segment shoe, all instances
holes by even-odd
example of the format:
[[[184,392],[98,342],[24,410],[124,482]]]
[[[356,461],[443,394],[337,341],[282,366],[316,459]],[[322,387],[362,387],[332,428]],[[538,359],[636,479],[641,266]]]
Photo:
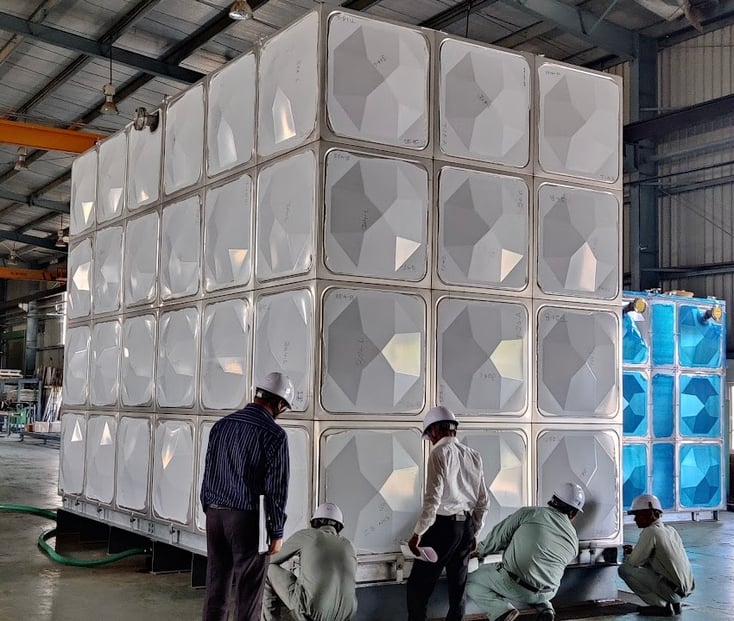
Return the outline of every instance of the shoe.
[[[681,603],[677,602],[678,603],[673,603],[671,604],[674,616],[675,615],[680,615],[681,613]]]
[[[555,621],[555,613],[553,609],[549,608],[545,608],[540,611],[536,617],[536,621]]]
[[[519,615],[519,610],[513,609],[498,617],[495,621],[514,621]]]
[[[674,616],[672,607],[669,605],[664,607],[658,606],[638,606],[637,613],[644,616],[661,617],[670,617]]]

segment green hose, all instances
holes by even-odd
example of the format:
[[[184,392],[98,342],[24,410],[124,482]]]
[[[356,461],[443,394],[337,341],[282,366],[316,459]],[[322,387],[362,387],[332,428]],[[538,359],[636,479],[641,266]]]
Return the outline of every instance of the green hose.
[[[50,557],[54,561],[63,565],[79,567],[97,567],[121,560],[128,557],[147,553],[143,548],[135,548],[118,553],[106,556],[105,558],[92,560],[82,560],[63,556],[58,553],[46,541],[56,535],[56,527],[41,534],[38,539],[38,547]],[[4,511],[22,513],[28,513],[56,521],[56,511],[43,509],[24,505],[0,504],[0,511]]]

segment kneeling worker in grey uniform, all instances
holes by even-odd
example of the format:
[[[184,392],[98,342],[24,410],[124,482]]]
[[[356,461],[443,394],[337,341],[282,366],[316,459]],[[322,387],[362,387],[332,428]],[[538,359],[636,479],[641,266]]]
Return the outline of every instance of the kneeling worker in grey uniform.
[[[547,507],[528,507],[520,509],[497,524],[477,549],[480,560],[488,555],[503,552],[502,562],[480,566],[478,570],[470,574],[467,583],[467,595],[488,615],[489,621],[512,621],[520,615],[513,602],[530,604],[538,609],[537,621],[552,621],[556,616],[550,601],[556,594],[566,567],[578,554],[578,536],[571,522],[583,508],[585,497],[583,489],[577,484],[565,483],[552,497]]]
[[[673,616],[681,613],[680,602],[694,590],[695,584],[689,560],[680,537],[676,530],[666,525],[660,520],[662,509],[659,499],[655,495],[644,494],[634,498],[629,514],[634,516],[635,523],[641,530],[638,542],[634,548],[630,545],[624,545],[625,560],[618,570],[619,575],[635,594],[647,604],[638,608],[639,614],[650,616]]]
[[[349,621],[356,612],[357,606],[355,587],[355,579],[357,562],[354,547],[348,539],[338,534],[343,528],[343,516],[339,506],[328,502],[318,506],[311,519],[311,527],[298,531],[285,541],[280,552],[271,556],[265,587],[263,614],[264,621],[275,621],[280,618],[279,611],[281,604],[289,610],[291,620],[300,621]],[[279,565],[295,556],[300,556],[300,569],[298,577]]]

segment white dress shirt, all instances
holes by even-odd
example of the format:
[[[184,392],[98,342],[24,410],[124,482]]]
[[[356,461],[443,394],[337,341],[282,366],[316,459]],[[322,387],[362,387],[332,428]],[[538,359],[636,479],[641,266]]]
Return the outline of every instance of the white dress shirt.
[[[488,493],[485,485],[482,460],[478,452],[460,443],[456,437],[451,436],[443,438],[435,444],[429,458],[425,491],[422,510],[415,528],[414,532],[422,536],[434,522],[436,515],[453,515],[464,512],[471,512],[476,534],[482,529],[488,506]]]

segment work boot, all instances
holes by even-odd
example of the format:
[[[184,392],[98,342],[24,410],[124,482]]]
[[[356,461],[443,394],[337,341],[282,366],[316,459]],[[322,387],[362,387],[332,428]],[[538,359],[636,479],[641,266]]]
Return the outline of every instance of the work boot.
[[[519,611],[513,608],[496,619],[495,621],[514,621],[519,615]]]
[[[638,614],[645,616],[660,617],[670,617],[674,616],[672,607],[669,604],[664,607],[658,606],[638,606],[637,610]]]
[[[536,621],[555,621],[555,613],[553,609],[549,608],[544,608],[538,613],[536,617]]]
[[[680,615],[681,613],[681,603],[677,602],[671,604],[674,615]]]

